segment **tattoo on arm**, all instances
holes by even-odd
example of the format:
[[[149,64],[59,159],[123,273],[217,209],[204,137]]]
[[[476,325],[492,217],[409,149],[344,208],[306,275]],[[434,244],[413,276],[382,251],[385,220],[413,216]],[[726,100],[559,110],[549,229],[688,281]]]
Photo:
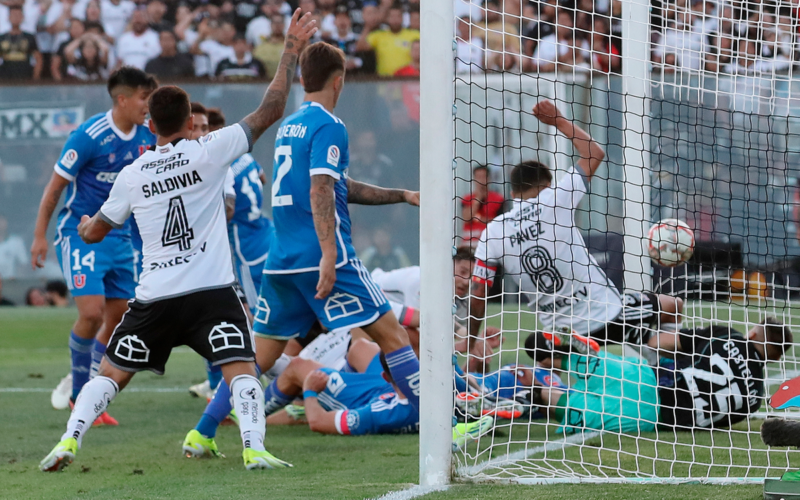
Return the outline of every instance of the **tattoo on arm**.
[[[347,183],[348,191],[348,203],[367,205],[380,205],[405,203],[404,190],[400,189],[388,189],[348,179]]]
[[[336,240],[335,229],[336,225],[335,212],[335,198],[334,189],[335,179],[326,175],[316,175],[311,177],[311,183],[310,198],[314,224],[319,241],[323,254],[330,252],[336,252]]]
[[[293,35],[289,35],[276,73],[265,94],[260,106],[243,120],[251,129],[253,142],[257,141],[260,136],[273,124],[279,120],[283,115],[294,77],[298,56],[294,49],[297,45],[297,38]]]

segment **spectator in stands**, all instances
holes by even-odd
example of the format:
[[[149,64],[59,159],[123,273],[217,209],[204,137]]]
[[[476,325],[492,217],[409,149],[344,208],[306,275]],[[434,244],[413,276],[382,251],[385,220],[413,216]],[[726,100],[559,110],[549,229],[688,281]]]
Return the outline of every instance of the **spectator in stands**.
[[[523,40],[523,54],[528,57],[532,57],[540,40],[551,35],[555,32],[557,0],[546,0],[538,3],[539,10],[537,19],[528,22],[524,29],[522,34]]]
[[[419,31],[421,26],[421,15],[419,5],[415,4],[410,7],[408,14],[408,21],[407,28],[413,30]]]
[[[377,268],[388,271],[410,266],[411,263],[405,251],[399,246],[395,246],[392,241],[391,233],[383,228],[379,228],[374,232],[373,239],[373,245],[365,250],[362,257],[363,264],[370,272]]]
[[[66,72],[68,63],[63,50],[73,41],[81,37],[85,31],[85,25],[80,19],[72,18],[69,24],[68,39],[61,42],[56,52],[52,55],[50,67],[51,77],[56,81],[61,81]],[[76,49],[74,56],[78,56],[78,49]]]
[[[27,290],[25,297],[25,305],[32,307],[45,307],[50,305],[47,299],[45,292],[41,289],[37,287],[32,287]]]
[[[132,2],[128,0],[101,0],[99,5],[100,9],[100,20],[106,34],[109,38],[111,43],[116,43],[123,34],[137,6]]]
[[[161,49],[158,34],[149,27],[147,13],[146,9],[138,9],[133,12],[131,19],[131,30],[124,33],[120,36],[116,44],[117,66],[129,65],[137,68],[143,70],[149,60],[159,55]]]
[[[397,182],[389,182],[394,172],[394,166],[392,160],[378,151],[378,142],[374,130],[364,130],[356,135],[351,154],[350,163],[350,168],[354,178],[363,179],[363,182],[375,185],[397,185]]]
[[[734,51],[735,57],[730,63],[725,66],[724,71],[731,74],[748,75],[761,70],[761,65],[759,59],[760,46],[757,40],[758,34],[757,29],[751,29],[747,38],[738,39]]]
[[[594,20],[594,28],[591,36],[592,68],[605,73],[620,73],[622,61],[619,48],[611,42],[610,24],[607,18],[602,16],[596,16]]]
[[[703,35],[707,35],[714,32],[718,31],[719,27],[719,18],[715,15],[716,5],[715,0],[692,0],[692,30],[696,33]]]
[[[327,38],[323,36],[323,40],[340,48],[346,54],[346,67],[348,74],[371,74],[375,72],[375,55],[373,51],[360,51],[357,49],[359,36],[352,31],[352,20],[346,5],[340,5],[336,8],[335,21],[335,31],[329,34]]]
[[[508,69],[520,66],[518,61],[521,47],[519,28],[521,21],[519,14],[513,15],[517,10],[511,1],[503,1],[502,5],[496,0],[486,3],[486,16],[475,34],[483,39],[487,52],[487,67],[502,69]],[[509,8],[509,12],[504,11]]]
[[[489,189],[489,171],[487,166],[479,165],[473,169],[472,184],[472,192],[464,197],[461,203],[462,207],[463,233],[464,243],[469,244],[474,248],[487,224],[501,213],[505,200],[503,195],[495,191]]]
[[[387,29],[379,29],[377,24],[365,24],[357,45],[358,50],[365,51],[371,49],[375,51],[377,63],[377,74],[383,76],[391,76],[400,68],[411,62],[411,43],[419,38],[419,31],[402,28],[403,11],[399,4],[394,4],[388,11],[386,19]]]
[[[160,54],[156,57],[150,60],[145,67],[145,71],[156,76],[161,80],[166,80],[186,78],[191,78],[195,76],[194,62],[192,56],[188,54],[178,52],[177,47],[177,38],[174,32],[170,30],[162,30],[159,34],[159,39],[161,50]]]
[[[665,70],[669,72],[672,68],[667,59],[668,54],[674,56],[674,67],[684,71],[698,71],[702,68],[703,60],[702,56],[704,36],[692,30],[691,15],[688,11],[677,12],[675,19],[667,22],[667,27],[661,35],[658,43],[653,51],[653,62],[658,65],[666,66]]]
[[[589,44],[578,36],[573,28],[572,17],[568,9],[559,9],[557,15],[556,32],[542,39],[537,46],[532,58],[526,58],[523,68],[527,71],[550,72],[554,71],[557,64],[563,64],[571,67],[582,66],[587,67],[590,63],[590,54]]]
[[[319,25],[322,39],[336,31],[335,17],[336,15],[336,0],[317,0],[316,5],[322,22]]]
[[[234,39],[234,57],[225,59],[218,64],[215,72],[215,76],[223,80],[232,81],[232,80],[241,81],[263,78],[267,76],[264,65],[257,59],[253,58],[250,45],[242,34],[237,34]]]
[[[4,216],[0,215],[0,275],[10,278],[15,278],[20,267],[25,265],[29,259],[27,249],[22,237],[16,234],[8,234],[8,221]]]
[[[11,301],[4,297],[2,293],[3,289],[3,284],[2,277],[0,274],[0,307],[3,306],[15,306],[15,303]]]
[[[199,55],[204,55],[208,57],[210,71],[212,75],[221,61],[225,59],[235,57],[233,46],[234,39],[236,32],[234,25],[230,22],[224,20],[217,29],[209,20],[211,18],[205,18],[198,26],[198,38],[193,44],[190,50],[192,54]]]
[[[49,280],[45,286],[45,293],[47,301],[50,305],[57,307],[66,307],[69,305],[68,294],[68,288],[66,284],[63,280]]]
[[[24,19],[22,8],[13,4],[9,9],[9,21],[11,28],[7,33],[0,35],[0,59],[2,63],[0,67],[0,80],[26,80],[30,79],[39,80],[43,69],[43,58],[38,49],[36,38],[33,34],[24,32],[20,29]]]
[[[399,77],[420,77],[420,40],[414,40],[411,45],[411,63],[399,69],[395,72],[394,76]]]
[[[255,48],[252,55],[261,62],[266,69],[267,74],[274,75],[278,67],[284,43],[284,25],[285,19],[282,14],[274,14],[272,17],[272,31],[270,37]]]
[[[108,61],[108,55],[110,48],[103,38],[93,33],[85,33],[81,37],[71,42],[65,49],[65,55],[68,63],[67,70],[67,75],[72,78],[82,81],[95,81],[107,79],[109,73],[107,65]]]
[[[166,19],[165,18],[168,9],[166,4],[161,0],[149,0],[146,9],[149,19],[149,27],[154,31],[160,33],[161,31],[174,29],[174,24]]]
[[[55,35],[64,29],[64,21],[69,17],[69,12],[63,12],[72,8],[72,0],[68,0],[66,9],[60,1],[48,0],[29,0],[20,3],[22,6],[24,19],[20,28],[24,32],[35,34],[37,47],[43,58],[42,76],[46,77],[45,71],[49,71],[49,57],[58,48],[55,39]]]
[[[760,70],[767,73],[787,71],[791,65],[791,61],[787,55],[783,53],[781,46],[778,42],[778,33],[777,29],[765,29],[763,32],[763,41],[761,47],[761,51]]]
[[[469,73],[478,73],[482,72],[485,64],[485,54],[482,38],[474,37],[472,30],[473,26],[465,20],[460,18],[457,20],[456,55],[456,73],[460,74]]]
[[[236,29],[237,33],[245,33],[250,22],[260,15],[260,10],[266,2],[262,0],[239,0],[235,2],[233,13],[233,22]]]
[[[282,15],[280,9],[282,0],[265,0],[260,7],[261,14],[250,21],[247,25],[245,35],[247,40],[254,48],[260,44],[269,39],[272,34],[272,16],[277,15]]]
[[[791,15],[791,11],[787,9],[780,9],[778,20],[776,27],[776,40],[782,54],[786,56],[792,62],[796,59],[797,51],[796,49],[797,45],[793,27],[794,23]]]

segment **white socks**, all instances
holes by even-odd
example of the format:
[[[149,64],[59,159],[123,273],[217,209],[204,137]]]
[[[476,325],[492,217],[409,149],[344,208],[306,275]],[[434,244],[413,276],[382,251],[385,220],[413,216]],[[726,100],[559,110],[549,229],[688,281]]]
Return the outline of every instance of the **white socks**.
[[[84,434],[92,425],[95,419],[105,411],[107,407],[119,392],[119,387],[112,379],[102,376],[97,376],[84,385],[76,401],[67,425],[67,430],[61,439],[63,440],[72,437],[77,438],[79,448]]]
[[[257,451],[264,451],[264,440],[266,429],[266,418],[264,412],[264,396],[262,387],[258,379],[250,375],[240,375],[233,378],[229,383],[233,402],[233,407],[236,411],[239,421],[240,432],[244,448],[251,448]]]
[[[288,366],[292,359],[292,358],[285,354],[281,354],[281,355],[275,362],[272,368],[269,369],[264,375],[271,381],[277,378]]]

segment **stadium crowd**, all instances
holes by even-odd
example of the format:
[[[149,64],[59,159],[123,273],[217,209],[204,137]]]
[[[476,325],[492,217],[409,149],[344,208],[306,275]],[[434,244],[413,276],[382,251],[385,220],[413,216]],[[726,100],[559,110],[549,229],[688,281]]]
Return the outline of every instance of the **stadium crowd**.
[[[162,79],[207,78],[230,80],[270,78],[277,66],[289,13],[297,6],[313,12],[321,29],[314,39],[330,42],[346,51],[349,74],[413,77],[419,75],[419,0],[69,0],[3,0],[0,5],[0,79],[103,80],[116,66],[131,65],[147,70]],[[457,23],[457,72],[511,71],[516,72],[552,72],[560,65],[616,74],[621,71],[622,33],[622,2],[615,0],[455,0]],[[736,3],[707,0],[654,0],[651,11],[652,59],[654,69],[668,73],[678,70],[747,74],[789,70],[797,58],[797,11],[767,2]]]

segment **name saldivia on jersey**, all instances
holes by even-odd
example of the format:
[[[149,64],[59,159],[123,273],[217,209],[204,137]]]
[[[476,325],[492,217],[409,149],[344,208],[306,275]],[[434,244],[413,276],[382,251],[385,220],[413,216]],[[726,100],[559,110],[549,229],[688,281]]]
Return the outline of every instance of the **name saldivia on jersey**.
[[[193,170],[179,175],[167,178],[163,180],[158,180],[151,183],[142,185],[142,189],[145,198],[149,198],[153,196],[166,193],[202,182],[202,179],[197,171]],[[182,160],[180,161],[188,163],[188,160]]]

